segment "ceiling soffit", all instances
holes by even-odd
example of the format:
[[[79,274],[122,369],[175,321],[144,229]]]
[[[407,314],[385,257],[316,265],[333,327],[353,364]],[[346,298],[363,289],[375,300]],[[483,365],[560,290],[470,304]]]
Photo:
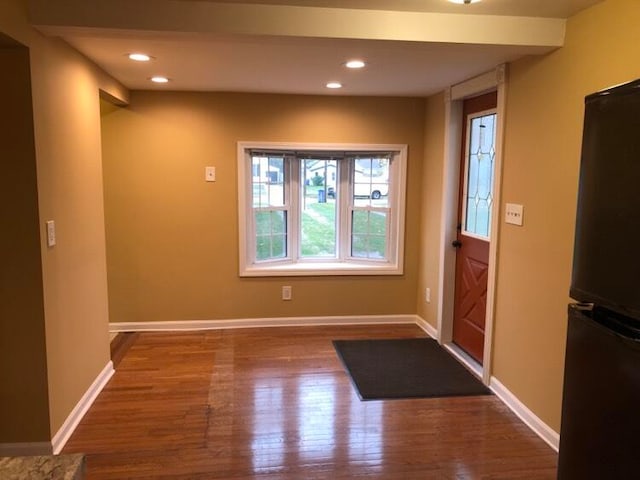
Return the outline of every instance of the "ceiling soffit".
[[[163,0],[70,0],[59,2],[48,0],[30,0],[31,22],[46,33],[63,36],[69,34],[104,34],[116,31],[141,32],[166,32],[200,34],[266,35],[270,36],[381,40],[422,42],[560,47],[564,41],[565,20],[557,18],[525,17],[500,15],[486,15],[331,8],[260,4],[218,3],[187,0],[177,1]]]

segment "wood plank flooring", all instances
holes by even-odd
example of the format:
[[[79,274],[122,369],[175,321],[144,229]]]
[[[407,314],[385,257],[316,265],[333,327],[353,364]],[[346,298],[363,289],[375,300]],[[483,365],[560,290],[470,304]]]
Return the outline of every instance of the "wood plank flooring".
[[[179,333],[140,333],[121,361],[116,372],[68,442],[63,453],[83,452],[87,454],[87,479],[257,479],[262,480],[335,479],[555,479],[557,455],[494,396],[378,401],[360,401],[331,344],[332,339],[424,337],[424,333],[413,325],[370,326],[245,329]]]

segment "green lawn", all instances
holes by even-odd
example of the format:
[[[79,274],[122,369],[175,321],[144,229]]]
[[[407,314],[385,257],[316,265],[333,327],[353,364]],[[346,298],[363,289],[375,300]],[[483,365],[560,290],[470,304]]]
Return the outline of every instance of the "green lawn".
[[[330,199],[325,203],[317,203],[317,188],[309,187],[314,189],[313,195],[307,195],[306,209],[302,211],[301,224],[301,256],[306,257],[318,257],[335,256],[336,252],[335,201]],[[352,247],[352,255],[356,257],[371,258],[383,258],[385,253],[386,239],[386,224],[384,214],[359,210],[354,213]],[[257,254],[257,259],[282,258],[286,256],[285,214],[281,211],[267,212],[256,212]]]
[[[308,203],[306,210],[303,211],[301,221],[302,225],[301,232],[301,255],[304,257],[316,257],[335,256],[336,250],[335,201],[330,201],[326,203]]]

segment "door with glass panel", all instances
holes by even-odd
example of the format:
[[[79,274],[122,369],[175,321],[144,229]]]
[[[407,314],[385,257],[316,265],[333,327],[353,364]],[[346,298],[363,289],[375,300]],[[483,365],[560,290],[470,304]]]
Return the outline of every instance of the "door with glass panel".
[[[459,215],[457,238],[452,244],[457,250],[453,337],[453,342],[481,364],[483,359],[489,254],[491,235],[491,216],[494,206],[493,197],[496,127],[497,120],[496,107],[497,93],[495,92],[464,100],[460,186]]]

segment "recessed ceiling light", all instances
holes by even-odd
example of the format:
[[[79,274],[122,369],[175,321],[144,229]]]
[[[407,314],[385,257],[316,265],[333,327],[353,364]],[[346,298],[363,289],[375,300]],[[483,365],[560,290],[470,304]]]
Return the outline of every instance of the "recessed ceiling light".
[[[342,88],[342,84],[338,82],[330,82],[326,84],[326,87],[330,89],[337,89]]]
[[[470,4],[478,2],[482,0],[448,0],[449,2],[459,4]]]
[[[348,68],[353,69],[357,69],[362,68],[365,66],[365,62],[361,60],[354,59],[347,62],[346,62],[345,66]]]
[[[151,56],[148,55],[143,53],[132,53],[128,55],[129,59],[140,62],[146,62],[151,60]]]
[[[169,82],[169,80],[167,77],[159,76],[155,76],[150,78],[150,80],[155,83],[164,84]]]

